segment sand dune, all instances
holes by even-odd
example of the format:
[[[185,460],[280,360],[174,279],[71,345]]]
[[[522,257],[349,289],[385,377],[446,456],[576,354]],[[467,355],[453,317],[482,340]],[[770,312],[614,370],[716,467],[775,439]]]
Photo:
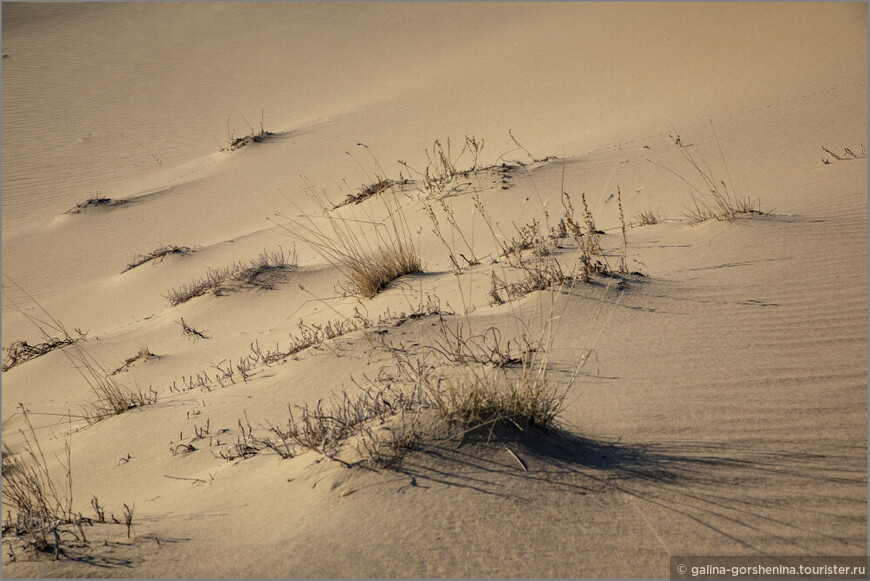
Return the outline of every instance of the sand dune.
[[[3,575],[14,577],[665,577],[673,555],[867,555],[867,83],[866,6],[861,4],[358,3],[18,4],[3,5],[2,201],[4,369],[20,340],[32,348],[65,331],[77,342],[20,358],[3,373],[4,512]],[[510,415],[442,418],[433,399],[470,373],[533,390],[544,369],[553,392],[565,396],[554,423],[543,431]],[[361,385],[386,397],[404,388],[407,397],[361,425],[333,448],[282,447],[269,426],[286,426],[289,410],[360,393]],[[329,229],[330,219],[352,231],[368,256],[404,236],[423,270],[401,276],[369,298],[354,295],[346,275],[302,226]],[[42,552],[16,518],[10,477],[30,464],[34,436],[45,453],[48,473],[83,526],[61,522],[58,560],[50,533]],[[142,405],[88,423],[94,380],[144,393]],[[751,203],[729,219],[691,220],[696,201],[716,209],[709,186]],[[392,467],[377,463],[380,444],[415,436]],[[239,274],[265,253],[283,252],[288,263]],[[442,182],[426,180],[440,169],[436,140],[455,167]],[[214,284],[187,300],[169,300],[211,276]],[[464,147],[466,135],[485,139],[476,162]],[[596,236],[584,219],[584,196],[602,249],[583,255]],[[233,150],[231,141],[264,130],[270,134]],[[331,207],[377,183],[360,202]],[[144,255],[174,246],[181,250],[146,260]],[[132,530],[124,526],[124,504],[133,509]],[[99,379],[77,373],[86,360]],[[71,488],[62,461],[70,448]],[[450,350],[460,332],[467,351]],[[641,226],[640,212],[659,219]]]

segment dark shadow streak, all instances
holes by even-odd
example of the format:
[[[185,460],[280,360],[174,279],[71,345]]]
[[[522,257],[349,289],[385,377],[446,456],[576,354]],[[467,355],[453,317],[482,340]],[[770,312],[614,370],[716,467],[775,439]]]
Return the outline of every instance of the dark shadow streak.
[[[419,446],[402,461],[400,472],[418,481],[469,489],[475,492],[529,502],[524,496],[529,484],[553,487],[578,495],[616,491],[684,517],[758,554],[765,552],[750,542],[752,538],[765,537],[790,545],[807,554],[816,553],[812,537],[822,537],[849,547],[862,548],[861,539],[854,539],[827,532],[821,526],[814,530],[789,521],[784,516],[799,508],[763,495],[768,485],[758,485],[759,481],[789,481],[820,488],[827,484],[855,485],[866,490],[866,473],[851,468],[867,459],[858,450],[853,454],[809,454],[801,452],[771,451],[769,441],[762,451],[747,443],[726,444],[685,442],[645,445],[597,440],[559,429],[542,432],[531,427],[521,432],[515,429],[486,427],[464,437],[429,441]],[[506,450],[522,458],[527,467],[522,469]],[[735,531],[735,525],[749,534],[745,539]],[[782,529],[800,531],[800,539]]]

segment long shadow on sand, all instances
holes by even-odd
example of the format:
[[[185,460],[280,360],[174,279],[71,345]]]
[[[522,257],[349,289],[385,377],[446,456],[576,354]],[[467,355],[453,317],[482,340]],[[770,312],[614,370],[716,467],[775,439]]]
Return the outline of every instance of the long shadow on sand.
[[[644,514],[651,511],[671,524],[660,524],[665,530],[674,523],[716,540],[716,545],[754,554],[783,554],[787,551],[803,554],[862,554],[866,547],[866,521],[849,515],[866,514],[866,448],[857,446],[852,449],[816,447],[814,452],[792,442],[748,441],[725,443],[675,441],[666,443],[638,444],[597,440],[563,430],[541,431],[486,427],[464,436],[430,440],[405,457],[399,471],[411,479],[399,492],[410,486],[455,488],[527,502],[549,493],[587,495],[617,494],[643,514],[645,522],[658,534],[656,523]]]

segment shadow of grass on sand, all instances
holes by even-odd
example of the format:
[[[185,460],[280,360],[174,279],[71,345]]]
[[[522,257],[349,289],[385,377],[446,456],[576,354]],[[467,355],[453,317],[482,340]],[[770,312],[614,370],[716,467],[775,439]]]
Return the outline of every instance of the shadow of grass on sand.
[[[398,492],[411,488],[448,487],[532,504],[534,499],[551,493],[584,496],[616,493],[642,512],[653,511],[671,521],[682,522],[726,547],[763,554],[772,546],[814,555],[824,547],[844,554],[861,553],[866,546],[866,538],[843,512],[845,502],[866,512],[866,450],[794,451],[793,442],[743,442],[723,443],[678,441],[652,444],[636,444],[592,439],[560,427],[544,432],[531,428],[482,427],[462,436],[428,439],[406,455],[396,471],[410,479]],[[651,529],[658,529],[655,521],[646,520]]]

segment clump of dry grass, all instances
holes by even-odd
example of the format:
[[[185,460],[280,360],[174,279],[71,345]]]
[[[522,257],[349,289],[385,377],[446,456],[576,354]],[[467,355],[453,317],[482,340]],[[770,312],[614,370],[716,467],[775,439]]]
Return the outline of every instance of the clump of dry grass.
[[[122,414],[128,410],[156,403],[158,399],[158,392],[152,389],[146,392],[140,389],[131,390],[118,382],[101,368],[96,368],[89,362],[90,367],[86,368],[87,373],[91,375],[89,382],[96,399],[81,406],[82,414],[88,423],[92,424],[113,416]]]
[[[77,340],[73,340],[63,324],[56,319],[19,285],[7,275],[3,276],[43,312],[47,320],[37,319],[23,310],[12,298],[4,293],[5,298],[14,308],[38,328],[46,339],[51,337],[49,331],[60,334],[71,347],[61,351],[89,386],[96,399],[82,406],[82,414],[88,423],[94,423],[113,415],[118,415],[130,409],[156,403],[158,393],[151,388],[147,394],[140,389],[131,390],[118,382]]]
[[[283,216],[294,228],[281,224],[276,224],[292,235],[299,236],[337,269],[348,281],[343,285],[346,292],[365,298],[373,298],[391,282],[405,275],[422,271],[422,262],[416,251],[409,228],[400,204],[395,196],[379,196],[387,215],[383,220],[376,220],[367,210],[365,219],[357,219],[351,216],[338,215],[330,210],[324,199],[318,199],[327,225],[319,226],[312,216],[304,216],[305,222]]]
[[[336,209],[349,204],[358,204],[367,199],[389,189],[398,183],[394,180],[383,177],[379,177],[377,181],[368,185],[363,185],[358,189],[356,193],[348,194],[345,200],[335,206]]]
[[[514,282],[509,282],[497,275],[495,271],[491,271],[491,285],[489,296],[493,304],[503,304],[507,300],[521,298],[532,292],[544,290],[551,287],[571,284],[575,280],[577,275],[573,272],[565,272],[557,259],[553,257],[532,261],[524,259],[517,265],[521,272],[521,278]],[[588,267],[580,272],[601,274],[604,270],[600,262],[597,266],[590,262]],[[589,274],[582,279],[588,283]]]
[[[250,354],[234,359],[225,359],[214,365],[215,371],[211,376],[206,370],[193,375],[181,377],[181,387],[176,380],[168,388],[170,392],[179,392],[188,391],[198,388],[205,391],[211,391],[213,387],[224,387],[230,384],[235,384],[238,377],[245,383],[259,366],[268,366],[294,356],[307,349],[321,345],[325,342],[355,331],[383,325],[398,326],[405,321],[442,313],[440,302],[428,296],[426,303],[422,302],[412,310],[394,312],[389,309],[375,319],[355,309],[353,316],[327,321],[323,323],[307,323],[300,320],[298,324],[299,334],[291,335],[289,344],[263,348],[258,341],[250,343]]]
[[[752,200],[748,198],[736,199],[721,195],[717,192],[712,194],[714,204],[712,205],[702,200],[700,201],[693,196],[693,205],[687,211],[686,217],[691,225],[696,225],[708,220],[713,219],[720,221],[731,221],[740,214],[761,213],[759,200]]]
[[[235,137],[235,132],[229,129],[229,117],[228,120],[228,139],[229,143],[226,147],[222,147],[220,151],[234,151],[253,143],[259,143],[263,142],[269,137],[275,134],[265,130],[262,109],[259,131],[255,131],[253,127],[242,114],[242,116],[251,132],[241,137]]]
[[[3,347],[4,355],[2,366],[2,371],[5,372],[14,367],[25,362],[48,353],[54,350],[71,344],[85,338],[85,333],[77,330],[78,336],[73,338],[69,336],[55,337],[49,337],[43,342],[31,345],[24,341],[15,341],[8,347]]]
[[[96,192],[85,200],[79,202],[72,208],[64,212],[67,214],[78,214],[83,212],[89,208],[102,207],[112,207],[122,205],[128,202],[125,200],[115,200],[103,195],[101,192]]]
[[[252,143],[261,143],[265,141],[267,137],[272,136],[273,133],[263,130],[259,132],[250,134],[240,137],[236,137],[232,136],[228,146],[222,150],[224,151],[234,151]]]
[[[268,436],[255,436],[249,424],[240,424],[240,435],[235,444],[220,455],[227,459],[244,458],[270,448],[283,458],[291,458],[305,451],[313,451],[348,468],[363,461],[385,469],[399,465],[404,453],[437,434],[462,434],[497,424],[521,430],[531,427],[545,432],[556,426],[567,395],[588,352],[583,355],[574,372],[565,382],[551,381],[547,354],[553,335],[551,327],[554,313],[552,307],[537,341],[522,337],[528,347],[517,357],[510,356],[496,329],[489,330],[481,335],[463,334],[461,324],[454,330],[442,321],[442,339],[430,347],[411,350],[384,341],[383,346],[395,356],[395,370],[381,369],[375,382],[371,380],[354,395],[344,392],[312,405],[289,406],[289,416],[285,422],[277,424],[268,423]],[[339,453],[351,442],[356,442],[357,461],[349,462]]]
[[[297,265],[298,258],[295,250],[286,253],[282,247],[272,252],[263,251],[258,257],[250,260],[247,264],[239,262],[222,269],[208,269],[203,277],[170,290],[165,295],[171,306],[176,306],[209,292],[219,296],[231,283],[254,285],[263,288],[270,288],[269,283],[258,278],[262,275],[270,271],[286,269]]]
[[[598,230],[595,224],[593,215],[589,209],[586,200],[585,193],[580,194],[583,207],[582,218],[587,228],[586,236],[588,237],[587,246],[588,252],[593,255],[601,253],[600,239],[599,237],[602,231]]]
[[[245,423],[243,424],[240,418],[238,421],[239,433],[234,444],[218,453],[221,458],[231,461],[248,458],[255,455],[267,446],[264,440],[253,435],[253,430],[245,413]]]
[[[439,313],[438,333],[432,340],[432,345],[422,349],[434,352],[443,360],[455,364],[476,364],[499,367],[522,364],[530,359],[540,348],[539,342],[524,334],[517,338],[506,338],[504,333],[496,327],[491,327],[479,334],[471,332],[468,324],[458,320],[455,325],[450,325],[444,315]]]
[[[35,549],[37,553],[50,552],[58,560],[64,552],[62,542],[71,547],[70,540],[75,539],[79,546],[88,546],[83,524],[92,525],[94,521],[73,510],[71,447],[68,438],[60,455],[55,452],[53,461],[44,453],[26,407],[20,404],[25,429],[18,430],[23,439],[22,450],[16,454],[4,442],[2,453],[2,504],[9,509],[2,530],[4,543],[16,558],[13,545],[26,551]],[[132,531],[133,510],[124,502],[124,521],[129,539]],[[91,504],[95,511],[99,523],[106,524],[105,511],[96,497],[92,497]]]
[[[4,537],[8,532],[20,536],[25,535],[38,550],[47,550],[54,541],[56,555],[59,548],[58,526],[74,522],[75,518],[72,509],[72,484],[69,441],[65,443],[63,458],[54,456],[60,468],[60,475],[55,474],[40,445],[26,409],[21,404],[21,412],[27,429],[19,431],[24,439],[23,451],[17,456],[4,442],[2,454],[2,504],[16,511],[14,520],[4,524]]]
[[[123,364],[111,372],[110,375],[116,375],[128,370],[139,360],[146,361],[152,359],[159,359],[160,357],[151,352],[147,346],[148,345],[144,345],[138,350],[137,354],[126,359]]]
[[[161,262],[167,255],[184,255],[193,252],[191,248],[186,246],[168,245],[161,245],[160,247],[146,254],[142,254],[138,255],[129,263],[125,267],[121,272],[122,274],[149,261]]]
[[[440,336],[433,339],[432,345],[415,353],[389,346],[396,363],[395,379],[438,412],[442,421],[458,421],[470,429],[482,424],[499,423],[515,426],[528,425],[544,430],[550,428],[562,408],[564,397],[575,378],[560,386],[549,379],[549,352],[553,338],[554,303],[545,318],[539,334],[521,333],[516,339],[504,340],[500,330],[491,327],[479,335],[465,330],[465,323],[448,324],[441,317]]]
[[[343,393],[312,405],[291,406],[286,423],[268,426],[269,436],[258,440],[262,448],[270,448],[286,459],[308,449],[347,466],[354,465],[338,455],[348,443],[355,442],[361,461],[388,468],[396,466],[406,451],[435,434],[458,427],[462,433],[497,424],[520,429],[531,427],[545,431],[554,427],[577,372],[564,382],[550,381],[547,353],[552,337],[552,308],[536,341],[523,334],[512,349],[510,341],[504,341],[499,330],[492,328],[479,335],[464,331],[463,322],[451,326],[441,317],[440,334],[431,345],[412,349],[382,341],[383,347],[394,356],[395,369],[382,368],[376,381],[371,380],[354,395]]]
[[[92,424],[115,415],[119,415],[131,409],[146,406],[157,402],[158,392],[150,388],[147,393],[138,388],[131,389],[122,384],[117,380],[87,351],[80,344],[74,344],[68,355],[70,360],[89,386],[96,399],[81,406],[82,415],[88,423]],[[133,359],[138,359],[138,355]]]
[[[694,145],[686,144],[679,134],[670,136],[682,157],[694,171],[701,182],[694,183],[675,171],[655,162],[649,161],[673,174],[693,189],[692,206],[687,209],[686,217],[692,226],[711,219],[722,221],[731,221],[740,214],[762,214],[760,201],[747,196],[740,196],[735,192],[725,157],[711,121],[711,126],[719,148],[720,157],[730,185],[717,177],[700,152],[694,149]]]
[[[633,225],[642,226],[654,225],[659,223],[662,219],[659,213],[649,209],[637,211],[634,217]]]
[[[585,195],[581,197],[584,207],[582,219],[586,229],[574,218],[574,208],[569,195],[563,191],[562,196],[563,214],[556,225],[552,227],[538,223],[536,219],[527,224],[514,227],[518,234],[505,241],[507,237],[498,235],[486,210],[478,199],[475,206],[489,228],[509,266],[520,273],[519,279],[514,280],[503,267],[501,277],[492,270],[489,296],[491,304],[501,304],[550,287],[570,285],[579,280],[588,283],[592,278],[608,274],[610,269],[606,262],[595,258],[601,251],[599,236],[604,233],[596,228],[594,219],[585,202]],[[557,249],[563,248],[564,239],[573,238],[577,245],[576,264],[570,261],[565,268],[555,254]],[[550,215],[545,211],[545,220]]]
[[[503,369],[479,369],[469,368],[465,375],[442,383],[437,390],[430,387],[428,393],[444,420],[459,420],[471,427],[494,422],[517,426],[528,425],[545,430],[550,427],[561,410],[566,391],[551,383],[546,375],[533,373],[525,368],[517,377]]]
[[[376,419],[383,420],[403,410],[409,411],[425,406],[426,402],[414,394],[388,385],[381,389],[364,389],[353,398],[345,392],[330,397],[328,409],[324,409],[322,400],[313,406],[306,404],[294,408],[289,405],[289,417],[284,425],[269,425],[269,431],[276,439],[269,438],[261,440],[263,445],[272,449],[285,458],[295,456],[297,450],[313,450],[333,460],[345,441],[351,437],[361,433],[365,424]]]
[[[182,317],[177,323],[181,325],[183,335],[193,339],[195,341],[198,339],[207,339],[211,338],[204,333],[198,330],[192,326],[187,324]]]
[[[456,167],[457,160],[451,158],[451,143],[449,137],[446,141],[446,150],[438,139],[434,140],[432,151],[426,149],[425,152],[428,162],[422,173],[414,169],[405,161],[398,161],[409,171],[409,175],[416,174],[422,178],[423,191],[429,196],[438,196],[450,191],[459,172]]]
[[[484,139],[466,135],[463,147],[455,159],[452,155],[450,137],[445,141],[446,149],[439,139],[434,140],[431,152],[428,148],[424,150],[428,163],[422,172],[415,169],[406,162],[399,159],[398,163],[404,166],[408,171],[410,176],[417,175],[421,180],[421,191],[429,197],[437,197],[449,194],[462,187],[457,181],[457,178],[463,177],[480,169],[478,165],[478,159],[485,145]],[[457,165],[467,152],[472,158],[471,167],[465,170],[458,170]]]
[[[398,247],[385,249],[356,263],[350,275],[351,287],[354,293],[366,298],[372,298],[391,282],[407,274],[411,274],[422,270],[422,264],[413,247]]]

